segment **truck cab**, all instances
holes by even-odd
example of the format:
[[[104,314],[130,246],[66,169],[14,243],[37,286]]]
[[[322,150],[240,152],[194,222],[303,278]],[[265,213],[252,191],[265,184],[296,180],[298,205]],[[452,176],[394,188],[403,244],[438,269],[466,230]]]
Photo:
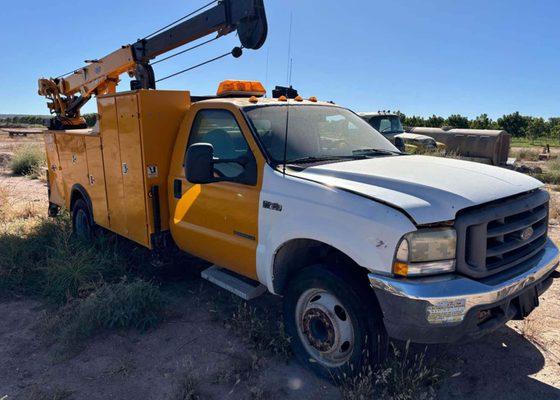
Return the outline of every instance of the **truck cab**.
[[[371,112],[359,113],[360,116],[385,137],[394,144],[401,148],[401,150],[413,153],[420,151],[426,152],[427,151],[445,150],[446,144],[438,142],[435,139],[429,136],[416,133],[405,132],[402,122],[398,114],[387,111],[379,111],[377,112]]]
[[[147,228],[139,243],[156,250],[165,235],[182,250],[214,264],[202,276],[248,299],[267,291],[283,297],[285,326],[299,360],[323,376],[331,377],[354,370],[358,366],[381,357],[387,336],[422,343],[455,342],[480,337],[513,318],[524,318],[537,306],[539,296],[551,285],[558,263],[558,249],[547,235],[549,196],[537,179],[508,170],[459,160],[404,154],[362,118],[344,107],[312,98],[264,98],[264,88],[257,82],[227,81],[221,84],[215,97],[195,97],[186,92],[141,91],[102,97],[99,133],[47,133],[51,185],[64,189],[51,192],[51,205],[71,208],[76,231],[100,225],[128,238]],[[100,163],[97,176],[77,186],[78,176],[91,176],[96,165],[88,165],[89,160]],[[113,176],[128,184],[122,189],[108,185]],[[75,140],[84,140],[84,158],[79,153]],[[59,169],[58,159],[68,160]],[[93,195],[104,191],[106,199]],[[93,156],[100,149],[104,157]]]

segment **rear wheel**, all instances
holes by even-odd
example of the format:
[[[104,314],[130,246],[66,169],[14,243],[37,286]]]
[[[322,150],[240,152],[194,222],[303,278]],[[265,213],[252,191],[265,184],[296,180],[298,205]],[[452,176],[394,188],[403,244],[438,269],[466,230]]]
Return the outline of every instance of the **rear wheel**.
[[[72,211],[72,220],[73,232],[79,239],[86,240],[90,240],[93,236],[93,223],[90,211],[86,203],[83,199],[78,199],[74,204]]]
[[[284,316],[287,333],[291,336],[293,351],[300,361],[321,376],[336,380],[344,375],[352,375],[361,371],[363,366],[380,360],[384,355],[387,341],[380,312],[371,290],[362,280],[341,272],[336,269],[321,265],[315,265],[301,271],[290,280],[284,299]]]

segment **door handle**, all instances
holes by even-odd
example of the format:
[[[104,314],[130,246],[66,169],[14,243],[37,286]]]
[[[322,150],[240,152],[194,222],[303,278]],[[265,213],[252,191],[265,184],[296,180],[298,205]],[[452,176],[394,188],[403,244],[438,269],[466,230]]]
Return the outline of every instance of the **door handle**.
[[[182,195],[182,180],[180,179],[175,179],[174,182],[174,197],[177,199],[181,199]]]

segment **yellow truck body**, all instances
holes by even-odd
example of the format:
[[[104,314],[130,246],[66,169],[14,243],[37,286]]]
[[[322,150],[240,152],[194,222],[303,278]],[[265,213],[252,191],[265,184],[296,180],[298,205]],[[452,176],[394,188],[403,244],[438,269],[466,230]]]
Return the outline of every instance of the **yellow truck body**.
[[[45,137],[49,170],[50,202],[72,210],[72,192],[77,188],[86,192],[93,205],[93,217],[96,224],[128,238],[149,248],[153,246],[151,238],[155,232],[169,229],[169,210],[166,195],[170,160],[179,126],[186,111],[190,106],[190,94],[186,91],[157,91],[140,90],[102,96],[97,99],[99,114],[99,128],[95,129],[46,132]],[[154,207],[159,207],[159,212],[154,214]]]

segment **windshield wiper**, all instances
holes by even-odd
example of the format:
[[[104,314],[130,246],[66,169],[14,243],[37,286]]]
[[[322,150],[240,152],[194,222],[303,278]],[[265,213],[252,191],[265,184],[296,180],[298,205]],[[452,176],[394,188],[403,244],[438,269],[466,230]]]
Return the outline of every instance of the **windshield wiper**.
[[[347,156],[312,156],[304,157],[287,161],[286,164],[303,164],[319,162],[328,161],[347,160],[352,160],[365,157],[366,156],[355,154],[357,155]]]
[[[401,133],[405,133],[404,130],[383,130],[381,131],[380,132],[380,133],[385,134]]]
[[[381,154],[382,155],[402,155],[403,153],[399,151],[395,151],[382,149],[376,149],[373,148],[369,149],[359,149],[352,151],[353,155],[356,156],[365,156]]]

